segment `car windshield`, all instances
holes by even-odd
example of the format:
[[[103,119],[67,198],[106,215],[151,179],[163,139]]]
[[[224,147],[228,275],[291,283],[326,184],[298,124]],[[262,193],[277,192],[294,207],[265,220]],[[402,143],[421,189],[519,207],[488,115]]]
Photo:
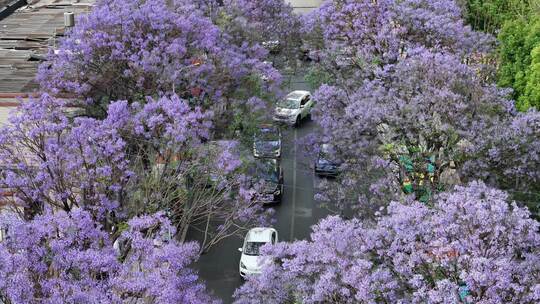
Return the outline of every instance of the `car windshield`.
[[[331,155],[327,152],[321,151],[319,155],[319,160],[326,162],[330,162],[332,159]]]
[[[266,244],[266,242],[247,242],[243,251],[244,254],[252,256],[256,256],[260,255],[259,251],[262,246]]]
[[[336,156],[331,151],[330,147],[326,146],[323,146],[320,151],[318,161],[319,159],[319,163],[324,164],[324,163],[328,164],[329,163],[333,163],[337,162]]]
[[[299,101],[294,99],[283,99],[285,100],[281,100],[278,104],[278,107],[288,109],[298,109],[300,105]]]
[[[278,176],[277,171],[273,170],[258,170],[257,174],[258,178],[262,179],[269,182],[278,183]]]
[[[278,183],[278,172],[277,168],[273,164],[269,162],[264,162],[266,163],[261,163],[257,166],[256,173],[257,177],[264,180],[269,182]]]
[[[263,128],[265,129],[260,129],[258,133],[256,135],[256,141],[277,141],[279,140],[278,131],[272,128]]]

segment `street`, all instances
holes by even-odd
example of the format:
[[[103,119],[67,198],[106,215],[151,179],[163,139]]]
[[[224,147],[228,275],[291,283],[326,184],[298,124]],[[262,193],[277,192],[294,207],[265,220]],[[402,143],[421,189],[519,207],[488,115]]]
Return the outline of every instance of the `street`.
[[[274,228],[278,231],[280,241],[290,241],[308,238],[311,231],[310,227],[328,214],[328,210],[319,208],[313,199],[314,195],[314,174],[312,166],[315,160],[307,156],[298,141],[315,130],[315,124],[310,121],[304,121],[300,128],[282,127],[283,141],[283,152],[281,162],[284,175],[284,191],[281,204],[274,206],[276,212]],[[243,239],[232,237],[223,241],[211,249],[209,253],[202,256],[194,266],[199,272],[200,276],[207,284],[208,289],[225,303],[230,303],[235,289],[239,287],[243,282],[239,275],[239,265],[240,253],[237,248],[242,247]],[[300,73],[290,78],[290,83],[287,87],[288,91],[297,90],[310,90]]]

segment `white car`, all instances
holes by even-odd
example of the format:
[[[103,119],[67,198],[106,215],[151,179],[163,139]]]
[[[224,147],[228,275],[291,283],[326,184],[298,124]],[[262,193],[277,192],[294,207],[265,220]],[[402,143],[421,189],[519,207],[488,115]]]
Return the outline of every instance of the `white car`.
[[[276,244],[278,241],[278,232],[273,228],[267,228],[260,227],[256,228],[249,230],[244,240],[243,247],[238,249],[241,253],[242,252],[239,265],[239,272],[241,277],[245,279],[248,275],[259,274],[262,272],[262,267],[269,262],[262,257],[261,258],[260,249],[264,244]]]
[[[282,100],[278,102],[273,116],[273,120],[278,122],[282,122],[293,125],[300,126],[301,120],[311,115],[311,111],[314,105],[314,102],[311,95],[310,91],[304,91],[298,90],[290,93]]]

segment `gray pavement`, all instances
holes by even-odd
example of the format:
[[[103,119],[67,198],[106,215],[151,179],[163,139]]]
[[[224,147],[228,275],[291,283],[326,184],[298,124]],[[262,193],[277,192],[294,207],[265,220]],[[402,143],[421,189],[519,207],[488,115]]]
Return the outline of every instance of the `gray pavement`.
[[[318,204],[314,202],[314,175],[312,167],[314,159],[306,155],[300,145],[299,140],[315,130],[315,123],[305,120],[299,128],[288,127],[283,129],[283,152],[281,162],[284,173],[284,190],[282,202],[274,207],[276,212],[275,216],[276,222],[274,226],[278,231],[280,241],[288,241],[308,238],[311,231],[310,227],[328,214],[327,210],[319,208]],[[200,276],[206,283],[211,292],[225,303],[230,303],[232,294],[243,282],[238,273],[238,266],[240,255],[238,248],[242,246],[242,239],[232,236],[209,250],[210,252],[202,256],[194,266],[199,272]],[[303,80],[301,73],[291,77],[288,90],[309,89],[307,84]]]

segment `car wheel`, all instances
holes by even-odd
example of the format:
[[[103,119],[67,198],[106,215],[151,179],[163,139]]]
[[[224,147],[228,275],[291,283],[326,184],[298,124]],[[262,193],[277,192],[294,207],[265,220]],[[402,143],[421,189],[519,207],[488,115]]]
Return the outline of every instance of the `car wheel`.
[[[301,122],[301,115],[298,115],[296,119],[295,126],[298,127],[300,126]]]

